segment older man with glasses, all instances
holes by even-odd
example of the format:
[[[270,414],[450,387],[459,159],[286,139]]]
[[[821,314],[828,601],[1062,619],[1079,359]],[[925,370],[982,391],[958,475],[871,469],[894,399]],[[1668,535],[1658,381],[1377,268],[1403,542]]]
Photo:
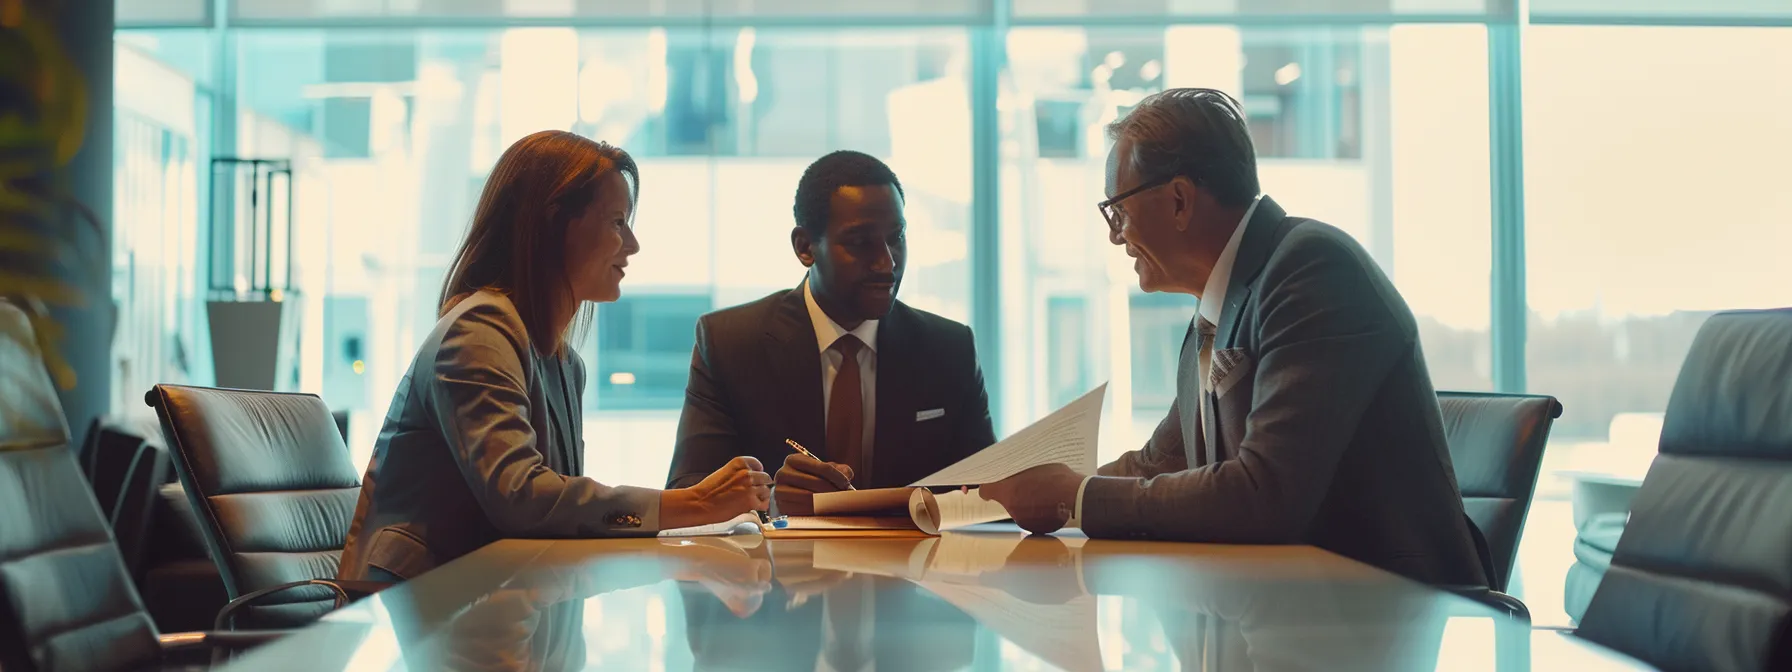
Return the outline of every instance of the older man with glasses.
[[[1312,544],[1427,583],[1486,586],[1484,543],[1463,511],[1439,411],[1411,311],[1370,255],[1346,233],[1320,222],[1291,216],[1259,190],[1253,146],[1240,104],[1222,91],[1176,88],[1151,96],[1109,129],[1116,142],[1107,162],[1107,200],[1098,204],[1113,244],[1125,246],[1143,290],[1193,294],[1201,299],[1182,346],[1175,403],[1144,446],[1084,477],[1061,464],[1039,467],[983,487],[983,494],[1003,503],[1021,526],[1040,534],[1073,524],[1092,537],[1263,544]]]

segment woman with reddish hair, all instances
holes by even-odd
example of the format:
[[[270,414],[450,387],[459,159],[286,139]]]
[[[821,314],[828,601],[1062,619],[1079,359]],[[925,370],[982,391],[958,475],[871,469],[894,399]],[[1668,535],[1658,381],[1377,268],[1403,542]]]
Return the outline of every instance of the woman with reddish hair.
[[[467,236],[460,247],[441,294],[439,320],[422,345],[395,394],[369,466],[338,571],[339,579],[407,580],[501,538],[651,536],[661,529],[709,524],[768,507],[771,478],[753,457],[737,457],[692,487],[667,490],[605,485],[583,474],[583,362],[567,345],[568,335],[589,322],[591,303],[617,301],[629,258],[641,249],[633,232],[633,212],[639,184],[637,165],[624,150],[567,132],[543,131],[520,139],[498,160],[483,190]]]

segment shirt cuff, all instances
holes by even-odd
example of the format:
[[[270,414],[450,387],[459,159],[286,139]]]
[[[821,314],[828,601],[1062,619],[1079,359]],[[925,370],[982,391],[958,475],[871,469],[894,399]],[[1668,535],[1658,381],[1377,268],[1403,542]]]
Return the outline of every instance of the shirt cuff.
[[[1081,528],[1083,493],[1092,477],[1085,477],[1079,485],[1073,508],[1070,516],[1065,525],[1066,528]]]

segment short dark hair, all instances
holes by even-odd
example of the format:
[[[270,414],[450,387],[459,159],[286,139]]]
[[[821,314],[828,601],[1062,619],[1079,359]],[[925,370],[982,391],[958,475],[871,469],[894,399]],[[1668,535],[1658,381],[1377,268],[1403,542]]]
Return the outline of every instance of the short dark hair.
[[[1134,170],[1145,180],[1185,177],[1207,190],[1224,206],[1246,207],[1260,192],[1253,145],[1244,111],[1237,100],[1222,91],[1200,88],[1175,88],[1144,97],[1126,116],[1108,126],[1109,135],[1116,140],[1126,138],[1133,142],[1132,162]]]
[[[830,199],[840,187],[891,185],[900,196],[906,197],[900,182],[892,170],[880,160],[867,154],[849,150],[839,150],[821,157],[808,166],[800,179],[795,198],[793,212],[796,224],[818,237],[824,234],[830,214]]]

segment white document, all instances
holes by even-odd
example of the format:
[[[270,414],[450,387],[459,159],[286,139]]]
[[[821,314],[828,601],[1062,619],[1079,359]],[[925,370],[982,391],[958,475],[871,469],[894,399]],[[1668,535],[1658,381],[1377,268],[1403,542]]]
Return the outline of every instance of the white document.
[[[1100,420],[1108,384],[1104,383],[1085,395],[1031,425],[961,461],[916,482],[911,486],[942,486],[977,485],[999,481],[1029,468],[1061,462],[1080,474],[1093,474],[1096,468],[1096,455]]]
[[[738,534],[760,534],[760,521],[757,512],[748,512],[726,521],[706,525],[669,529],[660,531],[657,536],[663,538],[706,536],[726,536]]]
[[[973,488],[968,492],[953,491],[935,496],[940,519],[939,530],[949,530],[1007,519],[1011,516],[999,502],[982,498],[979,488]]]
[[[1100,419],[1107,387],[1106,382],[1071,403],[1004,440],[904,488],[840,491],[814,495],[815,517],[790,517],[777,530],[800,530],[916,529],[933,536],[942,531],[1010,518],[1000,503],[982,498],[979,491],[932,494],[926,487],[979,485],[1000,480],[1035,466],[1061,463],[1082,474],[1094,474]]]

